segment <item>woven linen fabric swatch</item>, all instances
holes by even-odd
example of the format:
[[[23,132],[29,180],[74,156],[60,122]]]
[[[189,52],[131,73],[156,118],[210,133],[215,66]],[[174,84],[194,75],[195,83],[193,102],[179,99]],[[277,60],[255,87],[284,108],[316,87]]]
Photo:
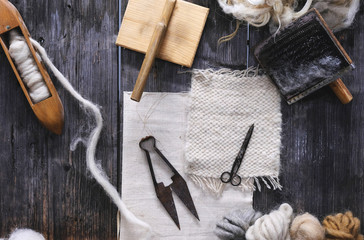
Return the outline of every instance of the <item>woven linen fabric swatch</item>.
[[[219,196],[227,185],[221,182],[220,177],[223,172],[230,171],[250,125],[255,124],[254,131],[238,173],[242,178],[241,188],[255,188],[254,181],[260,191],[259,178],[268,188],[281,189],[279,182],[281,135],[281,127],[280,96],[275,86],[267,76],[257,74],[258,69],[251,69],[244,71],[234,71],[227,69],[223,69],[216,71],[208,69],[206,70],[194,70],[192,74],[191,105],[189,110],[186,152],[186,159],[188,163],[186,171],[194,182],[204,189],[209,190]]]
[[[252,207],[252,201],[253,191],[248,189],[243,192],[232,188],[225,192],[223,197],[217,198],[203,191],[188,178],[184,172],[185,163],[184,156],[185,138],[187,127],[187,112],[190,101],[189,93],[154,93],[144,92],[140,103],[130,100],[131,92],[124,92],[123,121],[122,184],[121,190],[124,203],[137,217],[149,224],[152,228],[155,240],[183,240],[187,239],[200,240],[213,240],[218,239],[213,233],[217,221],[233,209],[238,208],[243,209]],[[178,229],[158,199],[155,192],[145,153],[139,147],[139,142],[144,136],[153,135],[157,140],[156,145],[187,182],[191,194],[199,216],[200,222],[192,215],[175,194],[173,196],[182,230]],[[151,156],[157,182],[163,182],[167,187],[171,182],[171,172],[162,161]],[[129,226],[120,221],[119,231],[120,239],[137,239],[130,235]]]

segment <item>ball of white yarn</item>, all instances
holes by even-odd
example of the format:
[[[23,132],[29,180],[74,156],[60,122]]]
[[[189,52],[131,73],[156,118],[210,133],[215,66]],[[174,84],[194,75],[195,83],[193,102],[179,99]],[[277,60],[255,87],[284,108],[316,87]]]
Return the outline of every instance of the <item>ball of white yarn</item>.
[[[45,240],[45,239],[41,234],[30,229],[17,229],[10,235],[9,240]]]
[[[292,207],[289,204],[285,203],[280,206],[278,210],[275,210],[268,214],[258,219],[248,230],[246,234],[246,239],[249,240],[290,240],[289,229],[290,224],[293,211]]]
[[[295,240],[323,240],[325,236],[325,231],[318,219],[314,216],[308,213],[305,213],[305,214],[297,216],[292,222],[290,230],[290,234],[292,239]]]

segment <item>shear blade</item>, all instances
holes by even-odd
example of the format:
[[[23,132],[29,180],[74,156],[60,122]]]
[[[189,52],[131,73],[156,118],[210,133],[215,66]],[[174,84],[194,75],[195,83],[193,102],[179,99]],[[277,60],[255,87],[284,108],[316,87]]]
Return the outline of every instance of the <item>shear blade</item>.
[[[165,187],[163,183],[158,183],[157,187],[156,185],[156,190],[157,196],[160,201],[168,213],[179,229],[180,229],[180,226],[176,209],[173,198],[172,193],[172,189],[171,191],[170,187]]]
[[[173,182],[170,186],[172,189],[184,204],[195,217],[199,220],[200,220],[196,209],[189,190],[187,185],[184,179],[179,174],[176,174],[170,178],[174,181]]]

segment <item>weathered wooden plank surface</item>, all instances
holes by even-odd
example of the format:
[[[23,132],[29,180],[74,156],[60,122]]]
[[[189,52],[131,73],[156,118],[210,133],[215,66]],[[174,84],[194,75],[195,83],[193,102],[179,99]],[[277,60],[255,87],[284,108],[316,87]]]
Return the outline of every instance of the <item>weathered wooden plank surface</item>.
[[[102,190],[90,176],[86,169],[85,148],[81,146],[72,154],[69,150],[71,141],[93,125],[77,103],[60,85],[56,79],[52,78],[65,107],[65,122],[64,131],[61,136],[53,135],[42,127],[38,122],[27,103],[2,51],[0,57],[0,77],[2,84],[0,91],[0,109],[1,115],[0,142],[0,237],[4,237],[14,229],[20,227],[32,228],[44,234],[47,239],[116,239],[116,209]],[[102,165],[113,183],[117,183],[118,150],[117,145],[118,122],[117,49],[113,44],[118,28],[118,1],[79,0],[52,1],[42,0],[14,1],[13,3],[22,15],[34,39],[44,41],[43,45],[54,62],[81,94],[103,107],[105,125],[98,149],[97,159],[103,160]]]
[[[68,93],[54,80],[65,108],[66,120],[65,130],[62,136],[54,136],[40,126],[26,102],[4,55],[0,51],[0,78],[3,84],[0,90],[0,110],[3,114],[0,118],[0,187],[0,236],[4,236],[16,227],[29,227],[41,232],[49,239],[116,239],[116,209],[95,182],[89,176],[86,169],[84,148],[80,147],[73,153],[69,153],[69,146],[73,138],[78,136],[84,123],[85,115]],[[352,28],[339,34],[340,39],[357,66],[356,70],[345,79],[354,96],[354,102],[346,106],[341,105],[329,89],[325,89],[291,106],[282,102],[283,122],[283,137],[281,182],[284,187],[283,191],[264,190],[255,194],[254,204],[258,209],[266,211],[284,201],[288,201],[299,211],[309,211],[320,216],[333,212],[349,209],[364,220],[363,201],[363,145],[364,137],[362,127],[364,112],[362,105],[364,91],[360,78],[363,74],[364,26],[359,24],[364,20],[363,6],[359,17]],[[73,0],[55,1],[37,0],[13,1],[25,20],[34,39],[44,39],[44,45],[54,62],[82,94],[103,107],[105,126],[97,154],[113,184],[120,184],[120,149],[122,122],[122,102],[118,102],[119,92],[132,90],[140,68],[144,55],[121,48],[121,81],[119,87],[117,80],[117,49],[114,44],[118,28],[118,1],[84,0]],[[217,47],[217,39],[235,30],[235,21],[220,10],[216,1],[201,0],[192,1],[211,9],[194,64],[195,68],[215,68],[226,67],[244,70],[246,59],[246,27],[242,26],[236,38]],[[156,60],[146,87],[146,91],[188,91],[190,84],[190,75],[176,73],[187,69],[171,63]],[[266,29],[252,29],[251,44],[255,45],[268,34]],[[120,2],[122,14],[128,2],[124,0]]]
[[[364,67],[362,65],[364,55],[363,50],[364,42],[363,38],[364,27],[361,23],[364,19],[363,5],[355,23],[350,29],[337,34],[339,39],[356,64],[357,69],[345,77],[346,83],[354,96],[354,101],[348,105],[342,105],[329,88],[325,88],[301,101],[291,106],[282,101],[283,124],[281,161],[282,159],[281,180],[283,191],[272,191],[264,188],[262,192],[256,192],[254,198],[254,206],[265,213],[283,202],[290,202],[298,213],[308,211],[321,217],[331,213],[344,211],[350,209],[360,218],[364,220],[363,201],[364,197],[363,172],[364,165],[362,145],[364,141],[364,134],[361,126],[364,119],[362,103],[364,95],[360,77],[363,76]],[[227,67],[237,69],[244,69],[246,57],[245,45],[246,37],[246,27],[242,26],[236,38],[218,47],[217,42],[218,38],[232,32],[235,28],[235,21],[220,10],[216,1],[195,0],[191,1],[210,8],[210,12],[194,64],[195,68],[211,68]],[[190,85],[190,75],[186,74],[181,75],[176,72],[184,69],[177,65],[157,60],[146,87],[146,91],[173,91],[188,90]],[[122,50],[122,89],[131,91],[143,58],[143,54],[138,54],[128,50]],[[251,36],[251,47],[270,35],[267,28],[257,29],[252,27]],[[250,63],[255,62],[251,52],[250,57]]]
[[[283,202],[290,202],[298,212],[310,212],[322,218],[328,214],[350,210],[361,219],[364,220],[364,180],[363,176],[364,164],[364,153],[363,149],[364,137],[363,123],[364,117],[363,105],[364,99],[364,91],[362,81],[362,77],[364,73],[364,27],[362,23],[364,19],[364,6],[362,5],[355,22],[349,29],[336,34],[346,50],[355,63],[357,68],[350,74],[346,75],[344,80],[354,97],[353,102],[347,105],[342,105],[329,88],[325,88],[301,101],[290,106],[282,102],[283,124],[281,161],[282,167],[281,182],[284,187],[283,191],[273,192],[265,189],[262,193],[255,192],[254,203],[257,209],[266,211]]]

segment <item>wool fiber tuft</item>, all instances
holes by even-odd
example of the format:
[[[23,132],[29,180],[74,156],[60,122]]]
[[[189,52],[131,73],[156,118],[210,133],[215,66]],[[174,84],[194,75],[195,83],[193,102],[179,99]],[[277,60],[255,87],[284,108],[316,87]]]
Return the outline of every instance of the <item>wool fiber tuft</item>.
[[[246,239],[249,240],[290,240],[289,228],[293,212],[292,208],[289,204],[285,203],[280,206],[278,210],[275,210],[266,215],[263,216],[256,221],[248,230],[246,234]]]
[[[294,240],[324,240],[325,238],[325,231],[318,219],[314,216],[308,213],[306,213],[296,217],[292,222],[290,230],[291,239]]]
[[[226,240],[237,239],[242,240],[246,239],[245,236],[247,230],[256,220],[263,215],[259,212],[258,212],[251,208],[240,210],[242,209],[235,210],[230,213],[217,223],[216,228],[214,232],[221,240]]]
[[[346,239],[355,240],[363,240],[363,235],[360,234],[360,220],[357,218],[353,216],[352,212],[349,211],[344,214],[340,213],[335,215],[328,216],[324,219],[323,224],[324,228],[325,226],[326,238],[327,240],[331,239],[335,239],[338,240],[343,239],[348,240]]]
[[[9,240],[45,240],[45,239],[42,234],[41,234],[30,229],[17,229],[10,235]]]

